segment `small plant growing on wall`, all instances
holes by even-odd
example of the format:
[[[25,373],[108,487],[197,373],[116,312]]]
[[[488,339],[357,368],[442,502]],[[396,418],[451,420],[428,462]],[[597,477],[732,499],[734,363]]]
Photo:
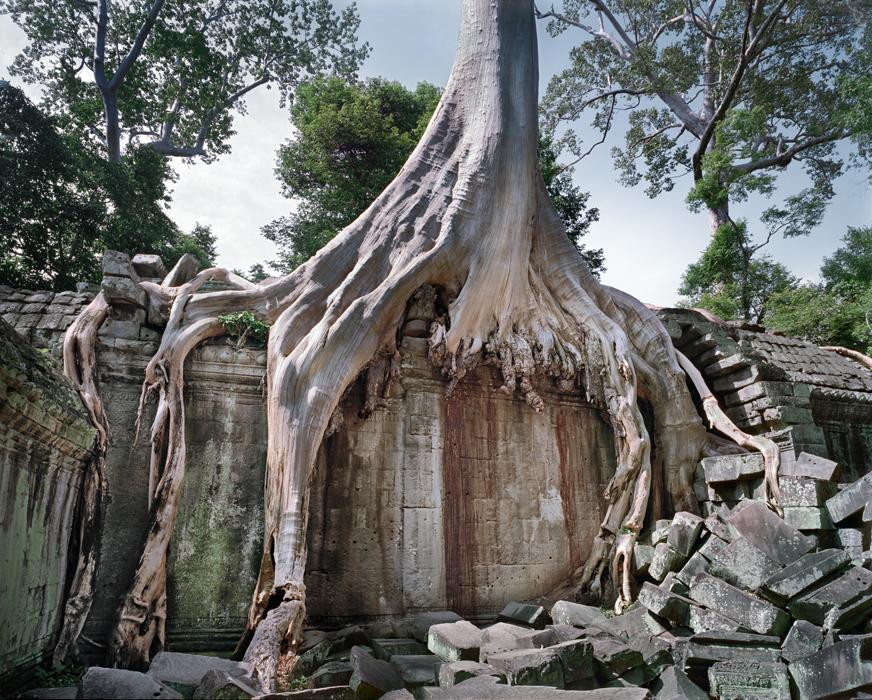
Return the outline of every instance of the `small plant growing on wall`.
[[[270,326],[262,321],[250,311],[243,311],[218,316],[230,336],[238,336],[237,347],[243,346],[248,339],[253,340],[258,346],[265,347],[268,337]]]

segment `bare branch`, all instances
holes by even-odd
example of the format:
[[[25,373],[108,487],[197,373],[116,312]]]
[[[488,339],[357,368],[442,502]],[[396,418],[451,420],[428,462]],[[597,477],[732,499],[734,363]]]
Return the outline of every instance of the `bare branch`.
[[[783,167],[787,165],[799,154],[815,146],[839,140],[850,135],[848,131],[838,131],[808,139],[770,157],[733,165],[733,171],[744,174],[771,167]]]
[[[164,4],[165,0],[154,0],[146,18],[139,30],[133,44],[126,56],[122,60],[109,85],[109,89],[113,90],[117,90],[130,68],[136,60],[141,52],[145,42],[151,31]]]
[[[109,88],[105,70],[105,59],[106,41],[108,22],[108,0],[99,0],[97,7],[96,32],[94,51],[94,67],[93,72],[96,84],[101,91],[105,91]]]

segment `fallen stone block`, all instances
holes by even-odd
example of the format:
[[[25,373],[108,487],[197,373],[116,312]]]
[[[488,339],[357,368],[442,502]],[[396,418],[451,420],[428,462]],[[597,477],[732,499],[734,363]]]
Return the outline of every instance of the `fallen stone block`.
[[[593,637],[587,638],[593,649],[593,656],[598,666],[608,673],[619,677],[630,670],[640,666],[644,663],[641,652],[612,638],[604,637]]]
[[[355,625],[328,632],[328,638],[331,643],[331,651],[334,652],[346,649],[350,649],[354,646],[360,646],[369,645],[370,641],[364,629],[359,626]]]
[[[807,621],[797,620],[792,626],[786,637],[782,646],[781,657],[789,663],[819,651],[822,645],[824,636],[821,628]]]
[[[482,631],[470,622],[462,620],[458,622],[436,624],[431,626],[428,633],[428,649],[445,661],[469,660],[478,661],[482,635]]]
[[[479,656],[476,660],[485,663],[491,655],[515,650],[520,648],[519,638],[526,634],[530,629],[518,625],[499,622],[481,631],[479,645]]]
[[[348,684],[353,673],[353,668],[350,662],[336,660],[328,662],[320,667],[311,675],[310,679],[313,686],[317,688],[341,686]]]
[[[705,541],[697,552],[710,561],[716,557],[718,552],[722,551],[727,546],[729,542],[711,534]]]
[[[279,692],[257,696],[252,700],[356,700],[356,696],[353,690],[347,686],[338,686],[338,687],[307,689],[293,691]],[[379,700],[384,700],[388,695],[383,695]]]
[[[825,508],[810,506],[804,506],[792,507],[784,506],[783,511],[784,519],[787,524],[799,530],[825,530],[835,528],[828,512]]]
[[[857,566],[852,566],[836,579],[793,600],[788,605],[788,609],[795,618],[806,620],[821,626],[825,621],[829,612],[834,609],[845,607],[872,592],[872,572]]]
[[[643,664],[646,668],[646,673],[651,672],[655,675],[660,669],[673,663],[672,646],[664,640],[660,639],[655,636],[650,635],[638,635],[632,638],[628,642],[628,646],[642,655]]]
[[[651,578],[658,582],[663,581],[667,573],[677,571],[683,566],[687,559],[687,557],[672,548],[666,542],[662,542],[656,545],[648,573]]]
[[[125,253],[117,251],[106,250],[103,254],[101,262],[101,268],[103,276],[112,276],[129,277],[138,281],[138,277],[132,264],[129,256]]]
[[[431,626],[438,624],[456,622],[461,621],[463,618],[455,612],[447,611],[435,611],[429,612],[419,613],[412,618],[410,625],[410,630],[414,639],[426,644],[428,640],[428,633]]]
[[[359,647],[352,647],[350,655],[350,659],[353,670],[349,683],[350,688],[355,692],[356,697],[362,700],[376,700],[389,691],[403,688],[404,684],[402,679],[390,663],[376,659]]]
[[[841,549],[845,551],[853,563],[860,565],[863,558],[863,531],[856,528],[851,528],[842,527],[832,530],[824,531],[819,534],[819,538],[822,545],[828,547]]]
[[[101,289],[107,302],[111,305],[118,304],[126,304],[133,305],[140,308],[146,308],[146,304],[147,296],[145,291],[140,287],[138,282],[128,277],[115,277],[105,276],[101,282]]]
[[[826,481],[835,481],[839,471],[839,465],[835,462],[828,459],[803,452],[794,461],[784,460],[779,469],[779,476],[794,477],[802,477]]]
[[[554,624],[571,625],[577,627],[600,626],[606,622],[606,617],[600,609],[595,607],[566,601],[559,601],[551,608],[551,616]]]
[[[701,633],[713,631],[736,632],[744,631],[744,628],[738,623],[712,610],[693,606],[690,610],[689,626],[696,633]]]
[[[692,600],[659,588],[649,582],[645,582],[640,590],[638,598],[639,602],[652,613],[677,625],[688,625],[690,616],[690,608],[694,605]]]
[[[804,657],[789,664],[788,670],[793,678],[801,698],[815,699],[849,693],[872,683],[872,636],[866,636],[835,643],[814,654]]]
[[[159,652],[152,661],[147,673],[161,683],[173,683],[195,687],[199,685],[208,671],[215,670],[220,670],[233,677],[240,678],[247,678],[251,672],[251,665],[218,657],[174,652]]]
[[[684,647],[684,670],[690,674],[692,678],[698,678],[701,685],[706,682],[707,669],[715,663],[722,661],[755,662],[778,662],[780,657],[780,639],[775,636],[712,631],[693,635]]]
[[[741,481],[732,481],[707,485],[707,500],[716,504],[731,503],[750,497],[751,493],[749,489],[752,484],[759,479],[751,478],[750,479]]]
[[[845,552],[837,549],[829,549],[806,554],[771,577],[764,582],[763,589],[766,595],[780,604],[796,596],[828,576],[848,566],[849,558]]]
[[[692,555],[681,569],[676,574],[676,579],[688,587],[694,578],[698,575],[706,572],[709,562],[701,553],[697,551]]]
[[[511,686],[527,685],[544,685],[562,689],[565,685],[562,666],[557,652],[551,648],[540,650],[516,650],[490,656],[488,663],[504,675]],[[577,641],[566,644],[586,644],[583,642]]]
[[[553,624],[548,626],[554,633],[558,643],[562,642],[575,640],[585,636],[584,630],[571,625],[561,624]]]
[[[735,534],[726,523],[718,515],[714,514],[708,516],[703,522],[703,526],[711,535],[719,538],[727,543],[734,539]]]
[[[637,601],[627,608],[619,615],[609,618],[602,628],[618,638],[631,640],[636,637],[660,634],[667,629],[653,617],[646,607]]]
[[[781,635],[787,630],[790,620],[786,612],[727,583],[708,574],[704,574],[696,578],[690,589],[689,597],[703,606],[714,610],[724,616],[737,622],[743,627],[763,635]]]
[[[708,573],[720,578],[730,584],[749,591],[755,591],[760,588],[763,583],[781,570],[783,566],[772,559],[750,542],[744,537],[739,537],[715,554],[707,568]]]
[[[78,697],[92,699],[126,699],[131,698],[180,699],[184,696],[172,688],[162,683],[155,677],[147,674],[120,669],[97,667],[90,667],[78,684]]]
[[[676,667],[670,667],[665,669],[651,685],[651,689],[658,700],[708,700],[709,694],[693,682],[683,671]]]
[[[814,542],[786,523],[768,508],[765,504],[755,501],[743,501],[732,512],[727,519],[728,524],[753,545],[771,559],[783,565],[791,564],[814,547]]]
[[[555,645],[562,641],[553,630],[547,628],[542,630],[528,630],[517,638],[517,648],[524,649],[532,649],[543,648]]]
[[[426,655],[396,655],[391,658],[390,664],[399,675],[406,687],[417,687],[427,685],[436,685],[438,678],[438,671],[442,661],[436,656],[428,654]]]
[[[536,629],[542,629],[552,621],[543,606],[513,602],[509,602],[498,615],[498,621],[519,624],[527,625]]]
[[[244,680],[233,676],[221,669],[212,669],[205,674],[193,693],[193,700],[211,700],[215,698],[221,698],[221,700],[247,700],[260,694],[260,691]]]
[[[697,515],[683,511],[675,514],[667,536],[667,545],[686,559],[692,554],[703,526],[703,519]]]
[[[790,477],[779,477],[780,496],[779,502],[782,507],[821,507],[827,499],[833,496],[837,490],[835,485],[831,482],[808,478]]]
[[[24,700],[75,700],[79,689],[75,686],[66,686],[68,687],[46,688],[33,688],[22,692],[18,697]]]
[[[852,515],[865,509],[866,505],[872,498],[872,473],[869,473],[826,501],[826,507],[833,522],[838,523]]]
[[[573,640],[556,644],[549,648],[556,653],[562,668],[564,683],[569,686],[594,676],[594,656],[592,643],[587,640]]]
[[[654,556],[654,547],[649,545],[644,544],[637,542],[634,547],[633,556],[633,570],[635,575],[641,576],[647,573]]]
[[[707,671],[712,695],[723,700],[744,700],[750,698],[759,698],[769,700],[791,700],[789,676],[785,665],[778,662],[750,662],[722,661],[715,664]]]
[[[757,453],[725,455],[702,458],[702,463],[706,482],[711,485],[726,482],[731,482],[761,475],[764,471],[764,461],[762,455]]]
[[[655,546],[660,543],[667,541],[669,530],[672,524],[672,519],[661,519],[656,521],[652,529],[648,538],[647,538],[652,546]]]
[[[867,591],[850,603],[841,607],[831,609],[825,619],[825,625],[828,629],[842,631],[854,630],[867,623],[872,613],[872,592]]]
[[[580,690],[561,690],[548,687],[526,686],[516,687],[498,684],[494,678],[486,676],[481,676],[464,681],[449,689],[438,689],[424,688],[420,690],[419,700],[647,700],[651,698],[650,692],[643,688],[602,688],[590,691]]]
[[[390,691],[381,697],[380,700],[415,700],[414,694],[405,689],[400,689],[398,690]]]
[[[438,671],[438,682],[441,688],[449,688],[467,679],[478,676],[494,676],[499,678],[501,682],[505,682],[505,677],[490,665],[472,661],[457,661],[441,664]]]
[[[426,645],[416,640],[408,639],[380,638],[382,639],[370,639],[370,645],[376,658],[382,660],[389,661],[393,655],[416,655],[427,654],[428,650]]]
[[[135,254],[131,261],[133,268],[140,277],[147,278],[157,278],[162,281],[167,273],[165,266],[160,256],[151,254]]]

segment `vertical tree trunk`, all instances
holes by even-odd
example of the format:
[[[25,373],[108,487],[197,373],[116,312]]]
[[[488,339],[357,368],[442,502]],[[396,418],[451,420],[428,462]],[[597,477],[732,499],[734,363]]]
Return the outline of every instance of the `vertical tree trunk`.
[[[101,91],[104,107],[104,115],[106,123],[105,131],[106,137],[107,159],[111,162],[116,164],[121,162],[121,143],[120,122],[118,108],[117,95],[113,89],[105,89]]]

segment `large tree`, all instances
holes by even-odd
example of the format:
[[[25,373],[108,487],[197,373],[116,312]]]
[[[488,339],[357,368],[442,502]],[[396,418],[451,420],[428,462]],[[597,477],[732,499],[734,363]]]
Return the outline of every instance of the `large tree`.
[[[106,248],[134,254],[139,252],[158,253],[171,265],[184,253],[192,253],[205,268],[215,259],[214,238],[208,230],[200,226],[190,234],[182,232],[166,214],[169,172],[165,159],[149,149],[137,148],[117,163],[105,162],[74,133],[65,133],[23,94],[22,90],[0,80],[0,208],[0,283],[20,287],[60,290],[74,289],[77,281],[99,281],[101,254]]]
[[[411,90],[396,82],[376,78],[361,83],[331,77],[316,79],[298,89],[291,111],[291,121],[295,135],[279,148],[276,171],[284,195],[297,201],[296,212],[275,220],[263,228],[264,235],[279,246],[279,260],[272,264],[284,273],[289,272],[310,258],[340,231],[360,215],[397,174],[420,139],[440,99],[441,90],[424,82]],[[595,275],[605,269],[602,249],[588,249],[582,241],[592,223],[598,219],[598,209],[588,207],[589,195],[572,182],[573,169],[560,165],[553,144],[543,136],[539,146],[540,165],[548,192],[567,229],[567,233]]]
[[[280,665],[293,660],[305,614],[306,535],[309,491],[317,454],[344,393],[360,374],[366,372],[370,411],[395,372],[399,329],[411,297],[426,284],[434,288],[445,310],[431,325],[429,361],[443,372],[448,388],[482,362],[499,367],[507,390],[537,409],[543,404],[533,382],[555,382],[562,390],[584,392],[613,424],[618,467],[607,488],[608,509],[587,561],[567,585],[597,593],[610,562],[620,611],[632,596],[630,571],[634,544],[646,518],[652,481],[668,488],[672,509],[693,508],[692,477],[707,436],[686,383],[689,376],[713,425],[738,441],[766,452],[768,496],[777,499],[778,450],[772,442],[742,434],[726,419],[695,368],[674,350],[668,334],[650,310],[624,293],[599,285],[572,244],[549,198],[538,165],[536,30],[532,0],[464,0],[462,29],[455,66],[432,120],[399,174],[365,212],[301,267],[281,279],[255,286],[221,269],[207,270],[180,286],[142,283],[155,307],[169,306],[169,319],[159,348],[146,369],[144,396],[155,395],[158,405],[149,448],[155,480],[150,519],[137,572],[122,603],[109,646],[110,660],[115,665],[142,665],[161,644],[166,608],[166,552],[180,499],[185,466],[184,359],[203,340],[226,333],[220,315],[247,310],[271,325],[267,350],[267,413],[268,431],[264,550],[251,608],[245,658],[253,664],[256,681],[272,691]],[[99,399],[95,391],[93,333],[107,312],[101,296],[73,324],[65,341],[65,366],[99,419]],[[223,279],[239,289],[207,293],[197,292],[209,279]],[[644,419],[638,402],[643,395],[650,410]]]
[[[355,41],[359,20],[354,3],[338,14],[327,0],[189,0],[182,2],[115,0],[1,0],[0,9],[10,14],[28,36],[29,44],[13,63],[12,72],[44,90],[46,106],[71,127],[89,132],[103,147],[109,161],[119,162],[126,147],[144,143],[162,155],[210,159],[228,151],[234,112],[244,113],[246,95],[263,85],[274,85],[285,102],[302,79],[327,71],[353,75],[368,49]]]
[[[572,32],[581,40],[571,53],[571,66],[551,80],[544,103],[550,127],[562,135],[560,143],[578,160],[609,139],[615,126],[627,123],[623,144],[611,150],[622,182],[631,187],[645,180],[649,197],[672,189],[679,177],[690,175],[693,181],[687,198],[692,208],[708,211],[713,236],[721,226],[735,227],[728,235],[742,238],[746,268],[755,253],[777,235],[804,235],[818,224],[833,193],[832,181],[844,170],[845,159],[839,143],[869,128],[868,107],[858,106],[857,92],[868,91],[868,75],[872,70],[868,22],[871,4],[866,0],[620,0],[563,0],[556,9],[543,2],[538,13],[553,34]],[[809,186],[764,210],[759,232],[733,221],[730,206],[754,194],[772,197],[779,173],[793,162],[802,165]],[[594,136],[583,140],[574,124],[589,115]],[[870,154],[861,140],[857,154],[865,158]]]

